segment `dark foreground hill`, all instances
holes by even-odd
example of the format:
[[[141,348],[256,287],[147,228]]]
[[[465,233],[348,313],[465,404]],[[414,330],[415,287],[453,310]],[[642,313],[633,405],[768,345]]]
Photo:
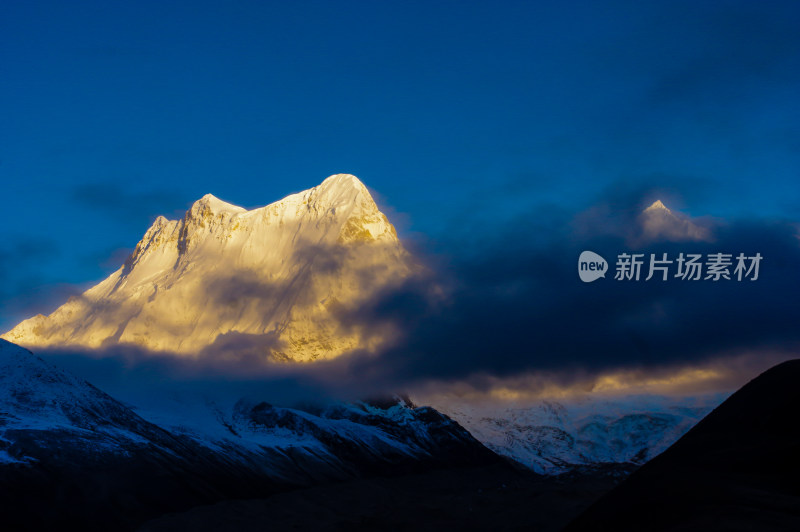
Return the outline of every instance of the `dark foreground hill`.
[[[644,466],[593,505],[567,528],[568,532],[609,530],[620,531],[775,531],[800,530],[800,374],[800,360],[792,360],[771,368],[739,390],[666,451]]]
[[[555,477],[542,476],[503,464],[487,466],[441,469],[394,477],[376,477],[285,492],[259,499],[231,500],[212,505],[198,507],[186,512],[165,515],[144,525],[138,532],[171,532],[177,530],[190,530],[194,532],[271,532],[298,531],[311,532],[356,531],[437,532],[445,530],[472,531],[517,531],[556,532],[601,495],[613,487],[623,472],[615,468]]]

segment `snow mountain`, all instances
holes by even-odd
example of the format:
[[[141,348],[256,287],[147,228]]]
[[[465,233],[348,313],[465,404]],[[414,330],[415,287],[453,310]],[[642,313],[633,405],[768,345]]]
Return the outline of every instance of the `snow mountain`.
[[[463,426],[477,439],[490,449],[544,475],[557,475],[573,471],[611,465],[639,466],[660,453],[677,440],[725,398],[720,393],[696,397],[631,396],[604,399],[590,396],[568,401],[543,400],[537,404],[509,406],[490,404],[473,404],[461,401],[430,401],[438,411],[443,412]]]
[[[639,214],[638,220],[641,228],[643,238],[647,240],[664,240],[676,242],[689,241],[709,241],[712,237],[709,228],[699,225],[684,215],[670,210],[661,200],[657,200]]]
[[[320,185],[261,208],[247,210],[207,195],[195,202],[179,221],[158,217],[122,266],[105,280],[46,316],[34,316],[1,337],[30,348],[67,347],[91,350],[121,344],[188,357],[306,362],[333,358],[352,351],[377,349],[393,331],[365,331],[346,317],[375,295],[414,274],[416,266],[364,185],[353,175],[339,174],[325,179]],[[248,464],[264,474],[297,483],[307,476],[341,474],[355,466],[338,463],[343,447],[326,448],[327,442],[355,442],[360,464],[368,463],[367,457],[419,457],[431,452],[432,440],[420,437],[434,412],[400,405],[395,409],[375,411],[371,405],[329,405],[312,412],[274,407],[260,402],[182,401],[130,408],[81,393],[82,400],[71,400],[66,396],[34,406],[7,402],[14,416],[35,412],[49,429],[94,430],[87,438],[99,447],[129,452],[136,442],[175,438],[201,454]],[[640,465],[677,439],[714,405],[704,403],[698,406],[638,401],[572,404],[551,402],[512,408],[433,403],[435,408],[455,419],[487,447],[542,474],[559,474],[585,466],[613,463]],[[657,201],[641,213],[642,229],[649,238],[695,239],[708,237],[699,226]],[[282,463],[278,449],[292,449],[302,455],[303,475],[292,465],[286,477],[252,464]],[[28,463],[24,451],[7,451],[0,439],[0,461]],[[77,393],[85,386],[60,373],[59,382],[73,382],[74,386],[49,388],[47,393]],[[7,397],[8,401],[48,395],[20,390]],[[94,419],[98,412],[116,412],[114,419]],[[390,438],[374,434],[384,421]],[[6,427],[13,430],[15,418],[8,418]],[[30,380],[19,376],[14,387]]]
[[[400,398],[379,402],[328,405],[314,409],[281,408],[255,400],[239,400],[232,404],[198,403],[142,409],[121,402],[16,345],[0,339],[0,504],[4,529],[23,530],[68,529],[95,530],[132,530],[136,524],[164,513],[231,498],[254,498],[297,487],[374,475],[389,475],[438,467],[444,468],[497,463],[499,458],[475,440],[465,429],[432,408],[418,407]]]
[[[340,317],[380,290],[404,279],[412,270],[411,260],[386,216],[380,211],[365,186],[353,175],[339,174],[325,179],[320,185],[261,208],[246,210],[208,195],[195,202],[180,221],[158,217],[122,266],[105,280],[61,306],[48,316],[38,315],[21,323],[1,337],[29,348],[71,346],[97,349],[116,344],[140,346],[148,350],[196,356],[210,350],[221,355],[265,357],[304,362],[335,357],[354,349],[374,349],[382,340],[351,325],[343,327]]]

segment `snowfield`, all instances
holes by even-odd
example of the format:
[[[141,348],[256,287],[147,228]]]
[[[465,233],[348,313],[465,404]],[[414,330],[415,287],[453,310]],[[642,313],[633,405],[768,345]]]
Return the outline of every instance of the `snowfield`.
[[[666,449],[725,399],[726,394],[711,394],[695,397],[672,397],[648,395],[606,398],[588,396],[570,401],[542,401],[525,405],[509,406],[495,403],[479,404],[457,401],[433,402],[434,407],[454,419],[487,447],[524,465],[541,474],[560,474],[582,467],[606,464],[622,464],[641,465]]]

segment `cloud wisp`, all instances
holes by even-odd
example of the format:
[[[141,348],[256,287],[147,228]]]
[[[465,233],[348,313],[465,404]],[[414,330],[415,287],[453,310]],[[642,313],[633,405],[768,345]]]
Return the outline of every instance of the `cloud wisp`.
[[[618,190],[593,202],[605,207],[576,213],[548,209],[546,221],[539,216],[524,217],[468,234],[468,238],[429,244],[421,267],[405,280],[375,288],[355,305],[332,306],[330,315],[342,335],[358,330],[365,349],[311,364],[289,364],[269,355],[282,349],[277,335],[229,332],[195,355],[155,353],[132,346],[108,344],[100,350],[68,349],[64,359],[101,360],[141,375],[162,374],[189,380],[227,379],[240,382],[259,382],[274,389],[317,389],[322,394],[366,396],[388,390],[424,389],[432,383],[443,388],[463,386],[477,393],[538,394],[582,390],[614,393],[635,390],[680,390],[732,386],[766,364],[795,356],[800,348],[800,309],[790,297],[797,288],[800,254],[796,224],[791,221],[750,219],[714,221],[713,232],[701,238],[676,238],[661,231],[644,236],[640,205],[652,196],[652,189],[626,195],[625,204],[638,206],[601,215],[621,201]],[[588,248],[607,258],[612,268],[618,253],[634,251],[659,255],[730,253],[763,256],[759,279],[726,282],[669,280],[617,281],[611,274],[590,284],[580,282],[576,269],[577,256]],[[205,294],[229,308],[279,299],[281,287],[248,274],[210,280]],[[335,274],[343,259],[339,251],[311,245],[300,250],[305,262],[318,265],[317,273]],[[385,277],[386,271],[372,271],[366,263],[357,273],[364,282]]]

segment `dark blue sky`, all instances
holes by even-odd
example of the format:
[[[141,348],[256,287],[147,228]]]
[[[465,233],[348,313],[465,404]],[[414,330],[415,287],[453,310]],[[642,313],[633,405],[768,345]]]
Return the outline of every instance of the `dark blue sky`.
[[[3,187],[3,223],[0,232],[0,327],[4,330],[31,313],[49,311],[67,295],[115,270],[158,213],[174,217],[206,192],[251,208],[312,186],[334,172],[355,173],[371,188],[405,234],[423,233],[435,241],[462,227],[498,228],[514,217],[545,218],[552,209],[580,212],[610,190],[637,190],[642,198],[660,191],[690,215],[800,219],[800,32],[800,4],[793,2],[185,2],[5,2],[0,5],[0,173]]]

